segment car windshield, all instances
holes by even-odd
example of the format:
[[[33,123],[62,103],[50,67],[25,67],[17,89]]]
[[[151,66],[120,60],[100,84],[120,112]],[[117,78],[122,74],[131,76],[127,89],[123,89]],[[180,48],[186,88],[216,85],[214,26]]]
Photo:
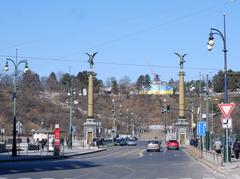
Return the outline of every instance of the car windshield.
[[[179,141],[175,140],[169,140],[169,142],[177,143]]]
[[[149,141],[148,144],[158,144],[160,142],[156,141]]]

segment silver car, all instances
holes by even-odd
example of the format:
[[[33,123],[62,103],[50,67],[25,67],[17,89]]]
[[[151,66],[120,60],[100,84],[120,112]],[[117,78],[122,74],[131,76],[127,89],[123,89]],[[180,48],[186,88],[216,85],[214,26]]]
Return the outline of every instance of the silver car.
[[[147,152],[152,151],[156,151],[160,152],[160,147],[161,143],[160,142],[156,140],[151,140],[153,141],[148,141],[147,146]]]
[[[127,145],[130,146],[136,146],[137,144],[136,140],[132,139],[131,139],[127,141]]]

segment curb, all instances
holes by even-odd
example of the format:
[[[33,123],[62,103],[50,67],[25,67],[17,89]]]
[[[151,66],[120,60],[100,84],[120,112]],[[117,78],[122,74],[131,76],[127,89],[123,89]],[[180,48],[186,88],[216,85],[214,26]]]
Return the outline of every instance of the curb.
[[[18,158],[14,159],[10,159],[0,160],[0,163],[15,162],[29,161],[44,160],[50,160],[55,159],[55,160],[59,159],[70,158],[76,156],[91,154],[100,152],[108,150],[105,148],[103,149],[93,151],[89,151],[84,153],[77,153],[68,155],[56,156],[35,156],[27,158],[17,159]]]

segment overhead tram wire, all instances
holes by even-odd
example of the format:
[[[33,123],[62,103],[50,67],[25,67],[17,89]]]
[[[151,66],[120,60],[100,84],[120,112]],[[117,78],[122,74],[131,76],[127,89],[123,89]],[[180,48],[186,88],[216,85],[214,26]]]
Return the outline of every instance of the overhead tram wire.
[[[51,58],[35,57],[23,56],[19,56],[20,58],[36,60],[45,61],[57,61],[69,63],[70,62],[77,63],[81,62],[82,63],[87,63],[87,61],[85,60],[71,59]],[[103,61],[97,61],[94,63],[99,64],[108,65],[123,66],[127,66],[142,67],[146,67],[148,68],[149,66],[144,64],[128,63],[109,62]],[[213,68],[189,67],[185,67],[185,69],[194,70],[198,70],[215,71],[219,71],[220,69]],[[180,67],[178,66],[164,66],[156,64],[154,65],[153,63],[152,67],[159,68],[173,69],[177,69]],[[7,57],[10,58],[16,57],[14,56],[4,55],[0,55],[0,57],[7,58]]]
[[[99,47],[103,47],[109,44],[111,44],[118,41],[129,38],[136,35],[143,33],[147,31],[153,30],[177,21],[186,19],[190,17],[201,13],[206,12],[215,8],[219,7],[221,5],[215,5],[210,7],[209,7],[184,15],[180,17],[176,17],[164,23],[154,26],[149,27],[136,32],[125,35],[121,37],[116,38],[109,41],[98,44],[92,47],[91,49],[94,48]],[[41,38],[43,39],[38,39],[22,42],[7,46],[8,47],[0,47],[0,51],[12,48],[15,48],[23,45],[35,43],[41,41],[48,40],[52,38],[56,38],[61,35],[62,36],[76,34],[76,32],[69,32],[71,33],[64,34],[54,35],[47,37]],[[115,24],[121,23],[122,23],[125,21],[130,21],[128,20],[123,20],[118,22]],[[137,18],[132,18],[135,19],[139,19]],[[116,23],[112,23],[114,24]],[[100,28],[102,28],[101,26]]]

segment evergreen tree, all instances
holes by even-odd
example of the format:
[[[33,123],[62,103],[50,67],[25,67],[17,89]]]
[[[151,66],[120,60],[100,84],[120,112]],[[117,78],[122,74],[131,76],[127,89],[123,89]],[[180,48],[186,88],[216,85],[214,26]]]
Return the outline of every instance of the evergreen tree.
[[[149,74],[145,75],[144,80],[144,89],[146,90],[150,90],[151,88],[151,79],[149,75],[147,75]]]
[[[29,71],[23,74],[23,77],[20,83],[19,84],[19,88],[23,90],[40,91],[44,90],[43,89],[43,87],[40,81],[39,76],[38,74],[34,73],[30,70]]]
[[[137,81],[135,85],[135,87],[138,93],[142,92],[144,89],[145,78],[144,75],[140,75],[137,80]]]
[[[48,78],[46,82],[46,86],[44,87],[48,90],[52,90],[50,91],[54,90],[54,91],[59,89],[59,85],[56,77],[56,74],[53,72],[52,71]]]

